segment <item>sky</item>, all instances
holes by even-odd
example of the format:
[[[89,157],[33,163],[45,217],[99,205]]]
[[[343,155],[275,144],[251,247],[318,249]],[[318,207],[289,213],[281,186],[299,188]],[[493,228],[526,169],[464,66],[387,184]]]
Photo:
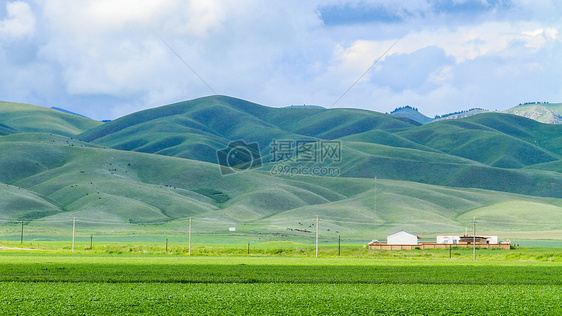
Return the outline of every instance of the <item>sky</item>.
[[[409,104],[430,117],[476,107],[492,110],[503,110],[525,102],[562,102],[562,2],[554,0],[406,0],[400,1],[358,0],[260,0],[41,0],[19,1],[0,1],[0,100],[63,108],[98,120],[113,119],[136,111],[215,94],[227,95],[274,107],[308,104],[329,108],[348,107],[384,112]]]

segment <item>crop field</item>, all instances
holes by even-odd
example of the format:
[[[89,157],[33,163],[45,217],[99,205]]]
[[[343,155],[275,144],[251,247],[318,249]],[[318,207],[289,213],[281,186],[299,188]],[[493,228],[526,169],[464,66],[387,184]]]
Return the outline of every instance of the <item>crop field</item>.
[[[436,255],[431,259],[416,257],[407,259],[378,257],[311,257],[267,255],[242,256],[139,254],[90,254],[86,253],[1,251],[0,256],[0,311],[2,315],[41,314],[123,314],[248,315],[317,315],[376,315],[380,314],[399,315],[417,314],[444,315],[512,315],[535,314],[552,315],[562,313],[562,262],[508,259],[500,251],[488,253],[490,260],[473,261],[468,259],[446,260]],[[520,258],[547,256],[560,259],[551,251],[519,251]],[[408,251],[413,255],[426,252]]]

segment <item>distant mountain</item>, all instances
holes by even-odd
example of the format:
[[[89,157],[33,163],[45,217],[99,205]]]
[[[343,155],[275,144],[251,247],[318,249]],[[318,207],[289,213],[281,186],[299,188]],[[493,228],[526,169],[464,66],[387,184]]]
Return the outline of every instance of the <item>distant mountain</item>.
[[[464,118],[483,113],[489,112],[488,110],[480,108],[472,108],[472,109],[455,112],[442,115],[438,115],[434,118],[434,122],[435,121],[450,119],[460,119]]]
[[[394,115],[408,118],[413,120],[419,123],[424,124],[431,122],[433,119],[430,118],[426,116],[419,112],[417,108],[414,108],[409,106],[405,106],[403,107],[397,108],[389,114]]]
[[[6,102],[0,101],[0,123],[4,124],[20,132],[54,133],[66,136],[74,136],[102,124],[103,123],[90,119],[65,113],[51,109],[45,107],[27,104]]]
[[[518,115],[529,118],[543,123],[552,124],[562,124],[562,103],[551,103],[534,102],[530,103],[526,103],[509,109],[502,112]]]

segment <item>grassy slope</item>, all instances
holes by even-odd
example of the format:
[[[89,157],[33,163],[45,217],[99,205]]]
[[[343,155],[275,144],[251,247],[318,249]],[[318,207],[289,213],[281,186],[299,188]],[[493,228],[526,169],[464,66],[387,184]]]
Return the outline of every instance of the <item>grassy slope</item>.
[[[244,139],[248,142],[258,142],[261,147],[265,147],[275,138],[298,138],[296,134],[282,130],[258,118],[254,114],[268,110],[268,108],[245,101],[234,99],[229,104],[225,104],[226,97],[219,97],[215,96],[188,101],[138,112],[118,119],[83,133],[80,138],[86,141],[90,141],[113,148],[166,155],[212,162],[216,161],[215,151],[219,149],[225,148],[230,140]]]
[[[488,110],[482,109],[473,109],[459,113],[455,113],[445,114],[439,117],[434,119],[433,121],[449,120],[454,119],[460,119],[465,118],[476,115],[489,112]]]
[[[480,119],[448,120],[422,126],[408,119],[368,111],[351,109],[332,109],[272,108],[238,99],[221,96],[213,96],[134,113],[81,134],[81,139],[117,149],[130,150],[174,156],[216,163],[216,150],[225,148],[229,141],[243,139],[249,142],[259,142],[266,163],[271,159],[267,156],[272,150],[268,145],[275,139],[338,139],[344,142],[344,161],[337,166],[345,177],[386,178],[442,185],[473,187],[547,196],[561,196],[558,188],[562,183],[559,173],[538,173],[531,170],[521,171],[520,168],[558,160],[561,145],[551,137],[559,132],[555,129],[549,130],[542,125],[519,117],[493,113],[475,116]],[[541,144],[530,142],[533,135],[541,135]],[[555,187],[543,185],[555,182]]]
[[[454,155],[481,162],[491,166],[503,168],[521,168],[526,166],[558,160],[561,152],[562,144],[562,126],[557,126],[541,124],[531,120],[511,115],[492,113],[475,116],[461,120],[445,120],[410,129],[396,134],[420,144]]]
[[[418,111],[411,108],[406,108],[406,107],[394,111],[390,113],[392,115],[404,117],[411,119],[422,124],[425,124],[430,122],[434,120],[433,119],[429,117],[426,116]]]
[[[114,148],[174,156],[211,162],[216,161],[215,151],[226,147],[229,141],[243,139],[247,142],[257,142],[261,148],[267,148],[273,139],[309,139],[313,137],[325,139],[331,139],[368,131],[372,129],[389,129],[415,126],[414,122],[404,119],[366,111],[347,109],[326,110],[322,109],[287,108],[270,108],[243,100],[222,96],[213,96],[179,103],[134,113],[88,131],[80,135],[81,139]]]
[[[289,209],[297,205],[320,203],[340,198],[337,194],[318,186],[306,185],[289,185],[291,181],[251,173],[222,177],[216,165],[190,160],[90,147],[73,146],[65,143],[6,141],[0,143],[0,153],[15,153],[20,157],[31,157],[24,159],[13,159],[13,155],[0,155],[0,182],[27,189],[56,202],[61,213],[48,218],[53,221],[74,216],[86,219],[118,223],[162,222],[213,212],[223,205],[216,198],[217,192],[226,197],[233,197],[233,202],[227,201],[225,207],[243,208],[245,212],[258,212],[259,216]],[[16,214],[8,205],[1,210],[2,217],[14,220],[32,215]],[[270,202],[270,207],[262,209],[262,205],[247,205],[250,201],[264,198]],[[277,196],[295,196],[293,201],[278,200],[277,204],[269,201]],[[237,216],[234,211],[231,217],[236,221],[247,220],[246,215]],[[28,208],[29,213],[35,212]]]
[[[87,130],[103,124],[103,123],[94,120],[79,116],[65,113],[44,107],[27,104],[6,102],[0,101],[0,123],[7,125],[20,132],[28,132],[51,133],[69,136],[77,135]]]
[[[186,218],[194,217],[199,231],[214,232],[226,232],[228,227],[236,226],[239,234],[267,235],[286,234],[294,238],[310,238],[308,234],[287,231],[287,228],[309,228],[316,214],[323,218],[323,240],[333,240],[338,234],[359,240],[372,238],[373,234],[383,236],[399,229],[407,229],[422,235],[437,232],[461,232],[473,213],[488,224],[481,227],[490,231],[539,230],[560,230],[562,203],[559,199],[534,197],[480,190],[458,189],[396,181],[351,178],[301,177],[286,178],[269,176],[265,171],[253,171],[222,177],[216,165],[192,160],[92,147],[79,141],[57,136],[54,143],[48,139],[55,136],[33,134],[37,141],[24,141],[24,133],[0,138],[0,154],[9,151],[30,159],[16,161],[9,155],[0,155],[0,180],[3,184],[0,218],[6,220],[34,220],[29,226],[37,232],[67,230],[72,218],[77,217],[81,228],[103,233],[167,231],[186,231]],[[533,217],[537,209],[553,220],[545,223],[544,219]],[[500,215],[517,208],[517,219],[510,222],[508,215]]]
[[[4,124],[0,123],[0,136],[11,134],[18,131]]]
[[[321,139],[333,139],[375,130],[390,130],[410,127],[420,125],[409,119],[364,110],[352,109],[334,109],[320,110],[283,108],[281,109],[270,109],[270,113],[264,119],[271,123],[284,129],[301,135],[320,138]]]
[[[561,152],[560,127],[541,124],[516,116],[491,113],[456,121],[448,120],[421,126],[409,120],[367,111],[343,109],[275,109],[228,97],[209,97],[139,112],[91,129],[79,136],[87,142],[50,134],[22,133],[0,137],[0,182],[20,187],[40,200],[37,209],[13,213],[7,205],[0,212],[0,218],[20,219],[45,217],[43,222],[35,221],[37,227],[67,226],[70,218],[75,215],[100,231],[140,229],[139,223],[169,223],[161,226],[149,226],[147,230],[176,229],[186,230],[184,219],[194,215],[206,231],[225,231],[234,224],[240,232],[288,233],[287,228],[298,228],[317,214],[337,219],[330,231],[333,236],[338,231],[368,239],[373,230],[382,235],[404,227],[418,233],[451,231],[460,232],[473,212],[483,218],[490,216],[490,230],[560,230],[560,226],[530,216],[538,210],[557,220],[561,213],[558,199],[545,197],[562,197],[562,175],[558,158]],[[270,139],[302,139],[308,137],[342,140],[344,160],[338,164],[325,162],[323,166],[335,166],[341,169],[341,178],[311,177],[273,177],[267,172],[273,165],[265,160],[265,169],[221,177],[216,164],[215,150],[238,138],[259,142],[266,155]],[[438,185],[496,190],[524,194],[528,196],[468,189],[449,189]],[[379,187],[376,194],[378,209],[375,214],[374,177],[378,177]],[[512,208],[520,220],[512,220],[507,214]],[[24,205],[30,201],[28,196],[16,196]],[[359,226],[350,229],[350,224],[359,222]],[[104,149],[103,145],[123,150]],[[291,233],[296,239],[303,234]],[[405,180],[400,182],[379,179]]]
[[[511,108],[502,112],[506,113],[513,114],[529,118],[543,123],[552,124],[562,124],[562,103],[556,103],[550,104],[529,104],[521,105]]]

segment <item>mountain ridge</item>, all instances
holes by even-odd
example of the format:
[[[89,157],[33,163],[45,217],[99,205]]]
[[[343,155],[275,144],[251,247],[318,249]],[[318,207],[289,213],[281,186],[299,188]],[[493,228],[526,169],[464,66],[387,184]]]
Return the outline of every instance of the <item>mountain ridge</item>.
[[[0,222],[27,221],[36,231],[46,234],[63,228],[72,216],[89,221],[88,228],[100,234],[185,229],[185,220],[191,216],[203,222],[200,227],[212,234],[237,225],[237,232],[274,238],[279,235],[302,239],[302,233],[295,231],[305,219],[317,214],[334,218],[325,234],[334,239],[336,230],[348,237],[358,233],[367,240],[372,233],[386,234],[401,228],[429,233],[459,231],[465,226],[464,221],[473,213],[486,222],[484,229],[491,231],[562,231],[562,132],[562,126],[543,124],[520,116],[491,112],[456,120],[445,120],[421,125],[413,120],[375,112],[354,109],[272,108],[227,96],[214,96],[182,102],[132,114],[107,123],[80,121],[94,126],[76,135],[57,124],[43,123],[40,131],[28,130],[29,122],[19,122],[24,131],[17,129],[0,137],[0,211]],[[248,143],[257,142],[261,148],[262,167],[224,176],[217,160],[217,151],[225,149],[229,143],[241,139]],[[298,161],[298,156],[287,156],[280,160],[274,159],[276,147],[271,140],[287,140],[289,153],[297,151],[296,141],[305,141],[312,149],[307,155],[326,159]],[[280,166],[293,170],[338,168],[340,177],[299,174],[274,175],[273,169]],[[341,157],[322,156],[322,142],[340,145]],[[9,116],[14,105],[0,106],[0,118]],[[548,223],[532,216],[538,210],[553,220]],[[346,223],[363,221],[351,230]],[[517,207],[518,213],[512,217],[509,207]],[[28,116],[33,120],[44,112]],[[9,131],[12,125],[4,124]]]

